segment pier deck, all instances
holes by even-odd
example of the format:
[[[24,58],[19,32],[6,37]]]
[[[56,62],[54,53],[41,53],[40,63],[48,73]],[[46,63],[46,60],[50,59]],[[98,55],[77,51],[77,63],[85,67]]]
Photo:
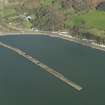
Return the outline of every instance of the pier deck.
[[[83,88],[79,85],[68,79],[62,74],[51,68],[37,59],[38,58],[33,58],[33,57],[27,54],[22,50],[9,45],[5,44],[1,42],[0,41],[0,46],[2,46],[11,50],[17,53],[25,58],[38,66],[42,68],[44,68],[42,69],[53,75],[54,76],[68,85],[71,86],[78,91],[82,90]]]

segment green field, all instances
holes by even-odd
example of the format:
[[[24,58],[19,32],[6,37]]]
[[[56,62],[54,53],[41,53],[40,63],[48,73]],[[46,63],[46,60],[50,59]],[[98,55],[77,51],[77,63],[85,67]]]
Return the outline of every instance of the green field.
[[[73,18],[71,22],[71,20],[69,21],[68,19],[68,25],[73,26],[78,26],[82,24],[80,23],[84,22],[85,25],[90,28],[94,28],[98,29],[103,30],[105,29],[105,12],[104,11],[100,11],[92,10],[87,13],[81,14],[74,17]]]

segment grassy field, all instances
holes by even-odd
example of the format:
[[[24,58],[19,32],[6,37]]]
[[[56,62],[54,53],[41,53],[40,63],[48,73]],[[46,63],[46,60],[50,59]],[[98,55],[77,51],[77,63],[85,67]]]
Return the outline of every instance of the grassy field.
[[[68,25],[73,26],[78,26],[82,24],[83,22],[87,27],[92,28],[94,28],[102,30],[105,30],[105,12],[103,11],[92,10],[87,13],[81,14],[74,17],[73,17],[72,21],[70,20],[67,21]]]
[[[105,38],[105,12],[104,11],[90,10],[89,12],[85,13],[81,13],[77,15],[73,16],[73,18],[72,19],[68,19],[65,23],[65,25],[67,28],[70,27],[71,27],[71,28],[75,26],[80,28],[81,32],[84,32],[82,33],[87,32],[88,32],[96,36],[98,36],[102,38]]]
[[[16,16],[17,14],[15,9],[11,8],[5,8],[2,10],[0,10],[0,17],[7,17]]]

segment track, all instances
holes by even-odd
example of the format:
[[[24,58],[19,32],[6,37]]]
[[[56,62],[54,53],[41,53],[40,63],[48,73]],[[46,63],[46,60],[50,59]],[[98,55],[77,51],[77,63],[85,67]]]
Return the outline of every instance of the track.
[[[53,75],[54,76],[68,85],[72,87],[78,91],[81,91],[83,88],[77,84],[72,81],[68,79],[63,75],[55,70],[49,67],[40,61],[36,58],[34,58],[31,56],[27,54],[23,51],[17,48],[11,46],[3,43],[1,42],[0,41],[0,46],[2,46],[11,50],[17,53],[22,56],[36,65],[42,68],[44,68],[42,69]]]

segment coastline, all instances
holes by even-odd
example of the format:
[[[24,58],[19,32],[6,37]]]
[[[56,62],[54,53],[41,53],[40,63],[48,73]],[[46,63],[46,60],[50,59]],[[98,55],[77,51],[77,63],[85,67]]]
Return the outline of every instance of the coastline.
[[[105,45],[95,43],[95,41],[93,40],[84,39],[80,39],[75,37],[73,37],[69,34],[66,34],[66,32],[55,32],[41,31],[34,32],[32,31],[21,31],[17,32],[12,32],[8,33],[0,32],[0,37],[9,36],[16,36],[20,35],[18,36],[23,35],[39,35],[46,36],[50,37],[59,38],[72,42],[85,46],[95,49],[103,51],[105,51]]]

